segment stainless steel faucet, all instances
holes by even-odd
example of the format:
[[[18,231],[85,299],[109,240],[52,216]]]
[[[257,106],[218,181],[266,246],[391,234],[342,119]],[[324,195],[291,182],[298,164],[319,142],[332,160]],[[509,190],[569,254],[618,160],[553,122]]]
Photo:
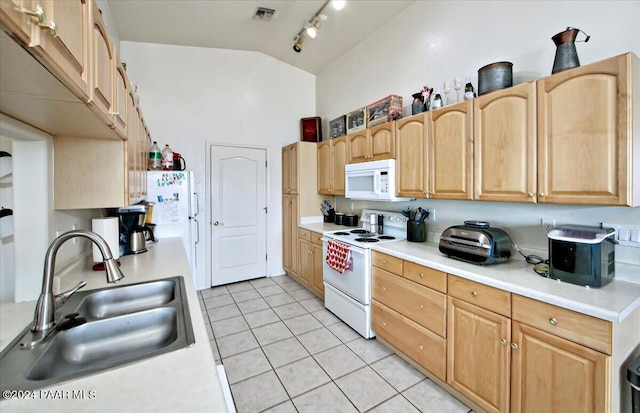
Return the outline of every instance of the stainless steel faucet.
[[[74,293],[86,283],[82,282],[72,289],[55,297],[52,291],[56,254],[63,243],[72,238],[77,237],[84,237],[90,239],[99,249],[103,257],[107,281],[109,283],[114,283],[120,280],[124,277],[112,255],[110,248],[104,239],[96,233],[85,230],[74,230],[62,234],[55,239],[48,248],[45,259],[42,290],[36,305],[33,327],[32,332],[41,332],[44,340],[48,334],[49,330],[55,326],[55,310]]]

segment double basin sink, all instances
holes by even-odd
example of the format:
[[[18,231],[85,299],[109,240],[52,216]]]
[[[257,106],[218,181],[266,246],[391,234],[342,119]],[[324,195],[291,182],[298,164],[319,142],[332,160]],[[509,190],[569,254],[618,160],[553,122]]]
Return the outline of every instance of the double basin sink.
[[[190,346],[195,342],[183,277],[177,276],[160,280],[76,293],[56,312],[60,322],[66,314],[77,313],[88,322],[68,329],[56,331],[43,343],[31,349],[22,349],[20,343],[31,338],[30,325],[0,353],[0,387],[4,390],[32,390],[103,371]]]

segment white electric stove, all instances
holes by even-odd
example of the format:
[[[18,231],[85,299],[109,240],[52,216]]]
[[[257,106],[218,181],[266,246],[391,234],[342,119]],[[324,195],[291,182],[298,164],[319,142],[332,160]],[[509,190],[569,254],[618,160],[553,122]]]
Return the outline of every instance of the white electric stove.
[[[395,242],[406,239],[406,228],[408,219],[398,212],[364,209],[360,218],[361,228],[347,227],[342,230],[327,232],[323,233],[323,257],[327,256],[328,244],[329,240],[336,241],[348,246],[350,251],[350,261],[347,269],[341,274],[329,266],[325,259],[323,263],[323,276],[325,291],[325,307],[349,325],[365,338],[375,337],[375,333],[371,329],[371,246],[382,243]],[[372,227],[370,218],[373,213],[376,228],[378,224],[378,216],[382,214],[382,233],[370,231]]]

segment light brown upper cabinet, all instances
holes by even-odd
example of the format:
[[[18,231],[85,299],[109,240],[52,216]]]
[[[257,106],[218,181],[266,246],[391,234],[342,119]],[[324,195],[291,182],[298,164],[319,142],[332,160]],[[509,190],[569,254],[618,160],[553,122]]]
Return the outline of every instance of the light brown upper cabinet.
[[[129,85],[125,70],[122,64],[118,62],[114,75],[115,75],[114,84],[114,103],[113,107],[114,113],[114,128],[117,134],[124,139],[127,139],[127,125],[129,113],[127,109],[127,103],[129,91]]]
[[[4,0],[0,2],[0,19],[7,28],[13,35],[17,39],[24,45],[29,45],[32,33],[32,29],[37,25],[38,17],[35,15],[41,13],[32,7],[32,0]],[[41,18],[44,23],[44,9],[42,9],[43,17]]]
[[[89,105],[94,111],[107,125],[112,126],[114,123],[113,107],[114,103],[114,94],[115,50],[109,38],[107,30],[99,9],[95,1],[90,1],[90,17],[91,21],[90,34],[92,71],[91,76],[91,84],[89,98]]]
[[[555,74],[537,81],[538,137],[538,202],[601,205],[640,205],[640,182],[634,182],[634,167],[636,180],[638,179],[640,136],[640,122],[633,123],[632,110],[636,116],[640,113],[640,107],[632,105],[633,87],[637,88],[640,75],[632,76],[639,71],[638,57],[631,53],[622,55]]]
[[[332,139],[318,143],[318,193],[329,195],[344,195],[345,191],[345,166],[347,159],[347,136]]]
[[[348,146],[348,164],[370,161],[395,158],[395,149],[396,144],[395,139],[395,121],[387,123],[362,131],[356,132],[346,135]]]
[[[428,187],[427,194],[429,198],[440,199],[472,199],[473,117],[472,101],[464,101],[427,113],[427,125]]]
[[[397,161],[398,169],[397,180],[398,196],[440,199],[472,199],[472,167],[473,139],[472,130],[473,120],[472,101],[465,101],[439,109],[396,121],[397,133]]]
[[[474,99],[474,199],[490,201],[525,202],[537,202],[536,163],[536,116],[535,81],[513,87],[492,92]]]
[[[427,144],[425,127],[426,117],[426,113],[422,113],[413,116],[397,120],[396,123],[396,134],[397,138],[396,163],[397,172],[396,177],[396,185],[398,196],[419,198],[427,196],[427,166],[426,162],[427,156],[426,151]]]
[[[298,147],[295,143],[282,147],[282,194],[298,194]]]
[[[44,60],[46,65],[58,79],[59,79],[81,100],[86,103],[89,99],[89,51],[88,36],[90,7],[87,0],[71,0],[67,1],[46,0],[32,3],[34,7],[41,3],[45,17],[45,22],[39,30],[34,29],[30,45],[37,54]]]

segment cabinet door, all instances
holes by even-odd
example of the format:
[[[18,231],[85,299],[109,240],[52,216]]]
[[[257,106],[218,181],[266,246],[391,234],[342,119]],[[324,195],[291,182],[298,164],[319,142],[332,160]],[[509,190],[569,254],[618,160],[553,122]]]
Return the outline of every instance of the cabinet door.
[[[537,81],[538,117],[538,202],[602,205],[632,205],[631,193],[632,189],[630,157],[632,121],[631,114],[631,100],[632,96],[630,75],[631,53],[569,70]]]
[[[370,154],[368,136],[368,130],[356,132],[350,134],[346,136],[348,145],[348,164],[355,163],[364,162],[369,160]]]
[[[324,259],[323,254],[322,245],[312,244],[312,251],[313,271],[312,286],[315,291],[323,297],[324,296],[323,273],[323,263]]]
[[[510,337],[510,319],[457,299],[448,296],[447,345],[448,352],[447,371],[447,383],[489,412],[503,412],[508,411],[510,372],[510,351],[508,344]]]
[[[298,237],[298,247],[299,267],[298,275],[305,283],[309,284],[312,282],[313,260],[313,253],[311,247],[311,243],[304,239]]]
[[[139,179],[138,169],[139,157],[137,144],[140,140],[139,135],[139,120],[137,108],[135,102],[135,97],[133,93],[129,93],[127,96],[127,116],[130,120],[127,126],[127,132],[128,138],[126,143],[127,145],[127,171],[129,200],[132,202],[137,198],[139,185],[138,181]]]
[[[395,157],[396,144],[395,133],[395,121],[374,127],[369,130],[370,160],[394,159]]]
[[[333,140],[318,143],[317,161],[318,165],[318,176],[317,189],[319,194],[324,194],[331,195],[333,189],[332,185],[333,169],[333,162],[332,157],[333,153]]]
[[[607,412],[610,405],[610,368],[610,357],[596,351],[517,322],[513,322],[511,392],[511,411],[515,413],[532,411],[539,412]]]
[[[123,139],[127,139],[127,121],[128,123],[127,115],[128,83],[125,71],[122,64],[118,64],[115,72],[114,93],[114,129]]]
[[[345,195],[345,167],[348,157],[348,149],[346,136],[333,139],[333,150],[332,154],[333,158],[333,195]]]
[[[474,101],[474,199],[490,201],[521,202],[536,202],[536,196],[536,116],[535,81],[483,95]]]
[[[473,169],[472,171],[473,137],[472,132],[473,118],[472,101],[464,101],[435,111],[427,112],[428,184],[428,197],[440,199],[472,199]]]
[[[298,194],[298,149],[296,144],[292,144],[282,148],[282,192],[285,194]]]
[[[292,229],[293,222],[292,213],[292,197],[287,195],[282,197],[283,206],[282,204],[283,216],[283,267],[288,272],[293,272],[293,259],[292,254],[293,250]]]
[[[114,49],[108,36],[107,30],[98,8],[95,2],[91,1],[90,13],[91,19],[90,39],[91,43],[90,47],[92,68],[89,104],[97,115],[108,125],[112,126],[114,122],[113,111],[113,82],[115,66]]]
[[[398,195],[405,197],[425,197],[427,189],[426,174],[427,165],[425,119],[426,114],[420,114],[407,118],[401,119],[396,121],[397,146],[396,179],[396,184]]]
[[[86,0],[71,0],[67,1],[49,0],[33,3],[41,3],[45,13],[46,25],[55,24],[56,36],[47,27],[34,31],[31,43],[34,51],[38,54],[55,76],[59,79],[79,98],[85,103],[89,101],[89,5]]]
[[[4,0],[0,2],[0,23],[6,27],[24,46],[28,46],[30,42],[32,30],[32,27],[36,27],[35,22],[37,21],[36,17],[32,17],[26,13],[26,11],[33,12],[35,11],[35,5],[31,5],[31,0]]]

